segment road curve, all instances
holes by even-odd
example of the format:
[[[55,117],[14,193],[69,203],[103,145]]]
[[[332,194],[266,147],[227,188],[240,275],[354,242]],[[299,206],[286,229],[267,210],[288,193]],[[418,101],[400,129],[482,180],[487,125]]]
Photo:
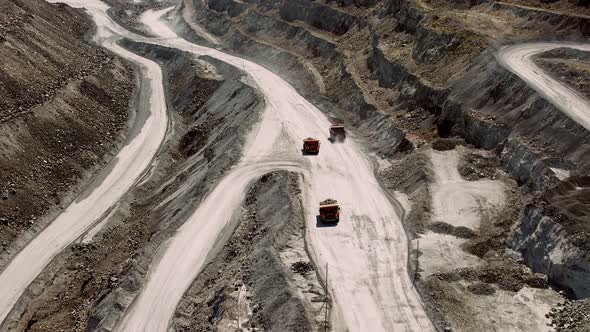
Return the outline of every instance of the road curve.
[[[172,47],[199,55],[208,55],[244,70],[249,76],[249,83],[256,86],[264,96],[266,106],[259,124],[249,138],[241,161],[229,172],[169,241],[162,255],[151,265],[145,285],[118,326],[117,331],[165,331],[181,297],[202,269],[208,253],[224,230],[234,212],[238,210],[248,184],[263,172],[283,168],[301,170],[305,179],[303,188],[309,242],[314,260],[322,270],[328,262],[330,293],[336,304],[334,312],[350,331],[429,331],[433,329],[407,273],[407,239],[395,208],[374,177],[372,165],[352,138],[344,144],[329,144],[327,134],[330,123],[327,117],[295,91],[293,87],[268,69],[249,61],[208,48],[192,44],[178,37],[160,18],[165,12],[148,11],[141,20],[159,39],[145,40],[151,43]],[[336,227],[316,227],[317,203],[327,197],[337,198],[342,206],[342,222]],[[323,143],[320,155],[308,158],[301,156],[301,139],[310,136],[319,137]]]
[[[165,136],[168,122],[160,67],[155,63],[134,54],[118,46],[115,42],[122,36],[132,36],[111,21],[102,10],[94,10],[92,15],[98,27],[94,41],[119,55],[139,65],[143,79],[150,84],[142,84],[136,124],[130,133],[128,142],[79,198],[71,204],[50,224],[33,239],[23,250],[18,253],[0,273],[0,323],[4,320],[26,289],[51,261],[54,257],[80,236],[128,191],[150,164]],[[103,8],[106,6],[100,2],[92,3],[80,0],[78,3]],[[75,5],[74,0],[69,3]]]
[[[574,89],[558,81],[545,72],[534,63],[533,58],[536,55],[557,48],[565,47],[585,51],[590,51],[590,44],[586,44],[563,42],[534,42],[501,47],[496,53],[496,57],[500,64],[518,76],[541,95],[573,120],[590,131],[590,104],[589,100]]]

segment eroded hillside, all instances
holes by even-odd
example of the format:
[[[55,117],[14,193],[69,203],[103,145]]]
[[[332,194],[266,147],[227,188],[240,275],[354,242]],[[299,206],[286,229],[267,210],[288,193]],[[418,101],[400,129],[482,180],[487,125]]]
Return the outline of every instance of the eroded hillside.
[[[563,112],[561,108],[505,67],[499,51],[502,46],[547,38],[568,41],[581,39],[588,34],[586,17],[572,14],[576,7],[581,13],[587,10],[582,3],[557,2],[550,6],[500,2],[410,1],[197,1],[186,0],[176,7],[178,28],[187,37],[202,42],[215,42],[198,32],[204,29],[212,33],[220,44],[237,53],[261,62],[287,78],[334,119],[352,126],[356,135],[382,156],[391,156],[394,168],[384,173],[386,183],[411,195],[414,207],[405,226],[414,233],[413,247],[420,245],[420,267],[425,300],[433,305],[433,317],[440,325],[468,331],[471,322],[463,317],[480,317],[472,323],[485,326],[488,314],[500,309],[484,305],[477,283],[482,281],[497,288],[496,301],[505,296],[518,298],[522,287],[547,288],[543,274],[567,292],[579,293],[581,285],[575,278],[587,278],[588,264],[583,244],[589,234],[580,225],[584,223],[583,214],[573,215],[572,210],[582,211],[587,203],[579,195],[569,207],[553,204],[548,208],[542,199],[570,175],[588,173],[588,130]],[[473,195],[481,214],[468,225],[441,216],[436,209],[436,190],[419,188],[440,187],[435,177],[417,177],[398,165],[401,152],[414,160],[415,148],[431,145],[436,150],[460,149],[458,166],[461,176],[480,188]],[[535,60],[563,82],[585,90],[584,52],[570,51],[539,56],[548,60]],[[488,179],[500,186],[500,194],[506,197],[506,206],[477,193],[482,188],[479,179]],[[550,292],[539,291],[531,309],[555,306],[561,300]],[[502,322],[517,329],[545,328],[548,321],[541,314],[532,326],[519,325],[518,315]],[[449,271],[431,265],[441,254],[451,262],[450,268],[471,276],[438,276]],[[562,259],[563,265],[549,258],[553,246],[571,247]],[[431,161],[421,166],[424,174],[443,166],[434,153]],[[450,305],[455,301],[474,303],[481,300],[478,310]],[[504,273],[511,281],[485,277],[491,273]],[[524,310],[520,301],[503,301],[509,307]],[[549,238],[535,240],[534,232],[552,233]],[[475,269],[480,279],[460,270]],[[539,224],[530,210],[546,220]],[[461,140],[440,141],[455,136]],[[528,281],[527,273],[538,273]]]
[[[11,0],[0,3],[0,55],[2,62],[0,69],[0,155],[0,242],[4,256],[10,254],[72,201],[79,192],[79,188],[112,158],[112,154],[123,141],[129,118],[134,114],[130,111],[135,81],[133,68],[125,61],[86,40],[93,31],[93,22],[82,12],[64,5],[50,4],[44,1],[29,1]]]
[[[586,331],[590,271],[588,173],[590,165],[588,80],[590,47],[582,42],[590,33],[586,1],[400,0],[249,0],[107,1],[69,2],[86,8],[93,18],[64,4],[51,4],[37,0],[11,0],[0,4],[0,154],[0,242],[5,262],[71,203],[97,174],[126,142],[157,127],[164,138],[142,154],[146,164],[112,206],[61,249],[23,287],[16,304],[6,307],[1,329],[20,331],[160,329],[167,327],[181,331],[222,330],[402,330],[487,331],[497,330]],[[319,156],[301,156],[299,139],[312,134],[323,138],[331,122],[345,125],[348,137],[343,145],[324,139]],[[328,194],[339,200],[342,214],[338,225],[322,225],[315,201]],[[136,67],[89,41],[95,32],[92,19],[103,29],[96,41],[140,65]],[[163,115],[154,127],[144,126],[156,114]]]

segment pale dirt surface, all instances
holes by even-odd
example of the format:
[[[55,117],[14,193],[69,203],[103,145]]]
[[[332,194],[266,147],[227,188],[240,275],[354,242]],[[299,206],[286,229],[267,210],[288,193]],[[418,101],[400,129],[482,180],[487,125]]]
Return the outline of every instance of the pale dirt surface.
[[[93,17],[98,26],[95,41],[118,55],[135,63],[140,67],[143,77],[148,84],[143,84],[138,107],[138,121],[128,141],[118,154],[81,196],[39,234],[21,251],[16,255],[0,274],[0,307],[0,322],[4,319],[29,284],[38,276],[54,257],[91,227],[140,177],[151,162],[165,136],[168,123],[166,113],[161,70],[156,63],[135,55],[116,45],[116,41],[121,35],[131,35],[113,23],[103,11],[107,7],[99,2],[82,4],[94,6]]]
[[[304,204],[307,209],[308,239],[315,262],[320,267],[329,263],[329,286],[337,311],[343,314],[347,327],[352,331],[363,330],[380,331],[431,330],[432,326],[423,309],[418,295],[413,289],[407,271],[407,240],[396,209],[375,180],[371,164],[351,138],[345,144],[328,144],[328,119],[281,78],[259,65],[212,49],[191,44],[179,38],[160,18],[165,12],[147,12],[142,22],[162,39],[161,43],[199,55],[208,55],[243,69],[249,74],[249,81],[263,93],[267,105],[260,123],[250,138],[241,162],[228,174],[168,243],[162,254],[151,267],[146,284],[119,326],[118,331],[165,331],[176,305],[205,262],[205,253],[211,249],[243,197],[247,184],[257,176],[274,169],[300,170],[304,175]],[[343,207],[339,226],[315,228],[317,203],[327,197],[337,198]],[[319,157],[301,158],[300,140],[311,135],[324,141]],[[217,204],[224,201],[223,210]]]
[[[586,97],[576,90],[560,82],[538,67],[534,62],[534,56],[541,53],[557,48],[561,48],[565,47],[585,51],[590,51],[590,45],[588,44],[563,42],[535,42],[502,47],[496,54],[497,60],[506,68],[517,75],[539,94],[549,101],[565,114],[578,123],[587,129],[590,129],[590,114],[586,110],[590,109],[590,103]]]
[[[483,216],[487,213],[501,209],[504,203],[504,188],[499,181],[488,180],[468,181],[464,180],[459,173],[458,169],[460,154],[456,149],[448,151],[431,151],[430,156],[434,174],[434,183],[432,187],[432,207],[431,222],[444,222],[456,227],[463,226],[475,231],[479,228]],[[443,234],[428,231],[412,242],[413,249],[419,246],[421,254],[419,261],[419,266],[424,277],[437,273],[453,271],[458,268],[480,266],[484,261],[478,257],[465,252],[461,247],[468,240],[459,238],[453,235]]]
[[[429,231],[421,235],[419,239],[412,241],[413,248],[419,248],[421,255],[419,259],[419,267],[421,276],[426,277],[436,273],[450,272],[459,268],[480,266],[484,264],[484,260],[474,255],[465,252],[461,247],[468,240],[459,238],[453,235],[443,234]]]
[[[556,168],[550,168],[554,173],[557,178],[561,180],[565,180],[570,177],[570,171],[568,170]]]
[[[431,161],[434,168],[435,180],[433,187],[433,208],[432,221],[442,221],[455,226],[463,226],[477,231],[481,218],[482,212],[497,210],[501,208],[504,202],[503,187],[499,181],[488,180],[468,181],[464,180],[459,173],[458,168],[459,153],[455,150],[442,152],[438,151],[432,151],[431,156]]]
[[[506,1],[497,1],[500,3],[531,10],[572,16],[590,19],[590,10],[585,5],[576,5],[576,1],[559,0],[546,2],[544,1],[516,0],[510,0]]]
[[[544,315],[561,300],[560,294],[551,289],[542,289],[525,286],[516,292],[500,289],[501,285],[492,283],[484,285],[492,292],[488,294],[472,291],[478,282],[462,280],[455,281],[443,278],[436,282],[442,273],[450,275],[470,268],[476,270],[490,268],[489,257],[485,256],[480,258],[463,250],[468,240],[445,234],[428,231],[419,238],[413,241],[413,248],[417,247],[419,241],[419,273],[430,285],[439,284],[434,288],[428,288],[427,292],[441,291],[445,300],[437,302],[437,309],[443,311],[446,319],[456,331],[471,331],[475,329],[479,331],[552,331],[546,324],[550,322]],[[434,182],[432,186],[432,222],[444,222],[455,227],[462,226],[477,232],[481,232],[493,223],[495,214],[511,204],[506,198],[507,186],[500,180],[485,180],[467,181],[462,178],[458,170],[461,158],[471,150],[457,146],[454,150],[429,152],[434,174]]]

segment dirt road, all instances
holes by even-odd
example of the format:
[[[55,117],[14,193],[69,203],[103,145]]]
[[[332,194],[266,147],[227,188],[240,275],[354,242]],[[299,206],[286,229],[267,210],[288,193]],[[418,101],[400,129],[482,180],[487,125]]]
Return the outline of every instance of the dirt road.
[[[106,14],[107,7],[98,1],[68,0],[67,4],[88,9],[98,26],[96,41],[125,57],[140,64],[145,72],[144,77],[149,83],[144,91],[141,108],[149,112],[130,142],[122,151],[93,189],[71,206],[14,259],[0,277],[4,297],[0,302],[4,318],[27,287],[56,254],[77,238],[129,189],[149,164],[165,134],[167,122],[163,95],[161,71],[155,64],[121,49],[114,42],[121,37],[169,46],[201,55],[210,55],[246,71],[249,75],[249,83],[256,86],[265,97],[266,107],[260,122],[249,138],[241,162],[229,172],[164,247],[150,268],[146,284],[119,325],[119,331],[165,331],[182,295],[201,270],[210,252],[243,199],[248,184],[266,172],[278,169],[296,170],[303,173],[306,180],[304,199],[307,210],[308,235],[314,258],[322,269],[328,263],[330,292],[336,304],[334,313],[341,324],[336,329],[345,327],[352,331],[369,330],[373,331],[404,330],[424,331],[433,329],[407,274],[407,240],[398,216],[404,211],[385,195],[374,177],[372,165],[352,138],[343,144],[329,144],[327,134],[330,123],[323,113],[304,99],[287,82],[260,65],[211,49],[191,44],[177,36],[159,18],[164,12],[148,12],[142,20],[160,39],[146,39],[130,33],[110,20]],[[316,227],[317,202],[328,197],[339,199],[343,208],[342,221],[337,227]],[[323,142],[321,155],[315,157],[301,156],[301,139],[308,136],[319,137]]]
[[[590,51],[590,45],[576,43],[539,42],[535,43],[527,43],[503,47],[496,53],[496,57],[503,66],[517,75],[542,96],[579,124],[583,126],[587,129],[590,129],[590,114],[586,110],[590,109],[590,101],[577,91],[555,79],[545,72],[534,63],[534,56],[541,53],[557,48],[566,47],[586,51]]]
[[[261,122],[250,138],[241,161],[208,197],[169,242],[161,256],[152,264],[146,284],[119,326],[118,331],[165,331],[179,299],[201,269],[207,252],[215,245],[215,241],[239,206],[247,184],[263,171],[288,165],[302,171],[306,180],[304,194],[310,242],[315,260],[322,269],[328,262],[330,290],[336,304],[335,313],[343,324],[352,331],[368,330],[375,331],[407,330],[424,331],[433,329],[406,272],[407,258],[407,240],[396,210],[375,179],[370,161],[363,155],[360,147],[351,139],[344,144],[329,144],[327,134],[330,123],[323,113],[304,99],[284,80],[260,65],[211,49],[191,44],[177,36],[160,18],[164,12],[147,12],[141,20],[161,41],[151,41],[197,54],[212,56],[246,71],[249,75],[249,82],[255,85],[265,97],[266,107]],[[343,209],[342,222],[336,227],[316,227],[317,202],[328,197],[339,199]],[[320,155],[316,157],[301,156],[301,140],[308,136],[319,137],[323,143]]]
[[[121,29],[108,18],[103,9],[92,11],[98,27],[95,38],[97,43],[140,66],[143,78],[146,83],[142,85],[138,107],[138,116],[127,143],[103,171],[73,204],[69,206],[45,229],[39,234],[20,252],[12,260],[0,274],[0,322],[2,322],[28,286],[42,271],[53,258],[99,220],[104,213],[119,200],[124,193],[139,179],[152,160],[165,136],[168,123],[160,68],[156,63],[135,55],[116,45],[115,41],[126,31]],[[86,6],[107,7],[99,2],[84,2]]]

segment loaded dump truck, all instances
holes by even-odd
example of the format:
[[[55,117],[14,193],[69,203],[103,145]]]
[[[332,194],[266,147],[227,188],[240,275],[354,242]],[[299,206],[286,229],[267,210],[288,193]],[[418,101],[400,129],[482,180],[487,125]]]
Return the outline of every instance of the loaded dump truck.
[[[306,154],[318,154],[319,152],[320,142],[319,140],[314,138],[309,137],[303,140],[303,153]]]
[[[320,202],[319,212],[319,216],[320,222],[325,223],[339,223],[339,218],[340,208],[337,201],[333,199],[327,199]]]
[[[329,130],[330,138],[331,142],[340,142],[344,141],[346,137],[346,133],[343,125],[332,125]]]

